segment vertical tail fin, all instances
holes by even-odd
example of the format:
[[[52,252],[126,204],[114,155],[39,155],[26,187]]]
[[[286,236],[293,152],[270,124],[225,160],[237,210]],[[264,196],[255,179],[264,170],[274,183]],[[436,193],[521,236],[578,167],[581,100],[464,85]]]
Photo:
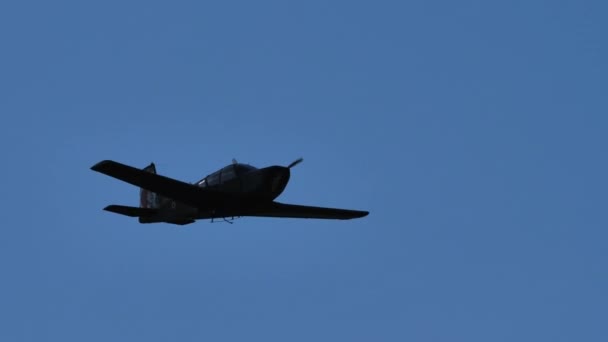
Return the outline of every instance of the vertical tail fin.
[[[145,189],[140,188],[140,208],[148,208],[150,209],[157,208],[160,206],[160,197],[155,193]],[[155,164],[152,163],[144,168],[143,169],[144,171],[156,174]]]

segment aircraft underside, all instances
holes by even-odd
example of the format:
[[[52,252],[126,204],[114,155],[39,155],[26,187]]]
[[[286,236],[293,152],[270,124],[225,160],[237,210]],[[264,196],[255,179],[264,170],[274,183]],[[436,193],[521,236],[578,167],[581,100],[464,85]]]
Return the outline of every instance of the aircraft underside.
[[[290,168],[300,163],[300,158],[286,167],[274,166],[258,169],[250,166],[246,167],[236,163],[230,165],[194,184],[187,183],[156,174],[156,169],[153,163],[143,169],[139,169],[109,160],[100,162],[93,166],[92,170],[96,171],[140,187],[140,206],[108,205],[104,210],[123,215],[138,218],[139,223],[154,223],[163,222],[181,225],[192,223],[199,219],[224,220],[245,216],[260,217],[330,219],[344,220],[362,217],[368,215],[368,211],[351,210],[279,203],[274,200],[284,189],[290,177]]]

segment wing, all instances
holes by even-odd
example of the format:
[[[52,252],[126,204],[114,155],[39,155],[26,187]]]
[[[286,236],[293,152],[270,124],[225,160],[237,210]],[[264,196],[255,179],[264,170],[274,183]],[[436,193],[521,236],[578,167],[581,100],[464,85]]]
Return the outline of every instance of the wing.
[[[217,199],[220,195],[212,191],[198,187],[194,185],[156,174],[148,172],[110,160],[104,160],[94,165],[91,169],[98,172],[148,190],[183,203],[196,207],[203,206]]]
[[[246,216],[269,217],[294,218],[321,219],[336,219],[345,220],[367,216],[369,212],[365,211],[329,208],[288,204],[276,202],[272,202],[272,204],[259,210],[255,210],[252,214],[243,215]]]

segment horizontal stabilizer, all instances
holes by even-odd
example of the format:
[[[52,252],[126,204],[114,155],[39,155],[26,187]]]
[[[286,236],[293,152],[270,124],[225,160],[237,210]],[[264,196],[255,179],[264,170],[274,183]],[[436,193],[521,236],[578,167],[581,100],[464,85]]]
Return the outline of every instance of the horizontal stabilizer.
[[[158,212],[157,209],[143,208],[127,206],[117,205],[110,205],[106,207],[105,206],[104,210],[115,213],[127,216],[134,217],[149,217],[154,215]]]

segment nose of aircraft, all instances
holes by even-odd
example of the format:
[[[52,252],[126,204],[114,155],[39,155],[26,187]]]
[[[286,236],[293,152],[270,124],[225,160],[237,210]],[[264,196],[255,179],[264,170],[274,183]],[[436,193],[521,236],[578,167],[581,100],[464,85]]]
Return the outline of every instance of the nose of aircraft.
[[[280,166],[272,166],[265,169],[266,177],[267,191],[269,191],[273,199],[282,193],[286,186],[289,180],[290,176],[290,172],[289,168]]]

